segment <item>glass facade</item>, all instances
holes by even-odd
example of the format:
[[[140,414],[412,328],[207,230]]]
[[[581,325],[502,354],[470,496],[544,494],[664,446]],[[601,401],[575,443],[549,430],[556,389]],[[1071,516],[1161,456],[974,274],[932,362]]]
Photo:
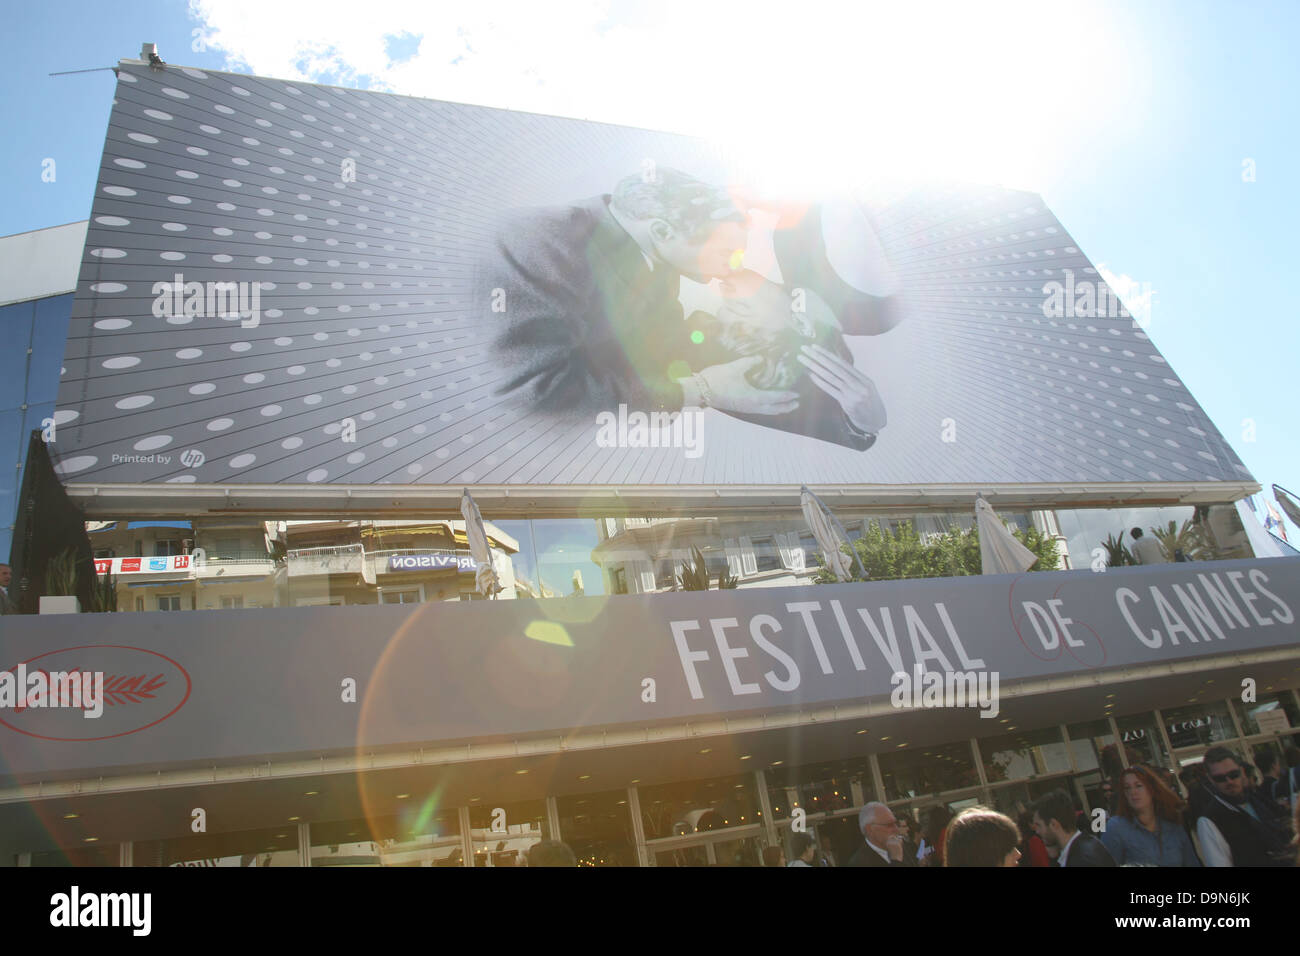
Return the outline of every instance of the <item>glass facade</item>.
[[[200,867],[290,867],[299,866],[298,827],[291,823],[283,827],[226,833],[200,834],[172,839],[136,842],[133,846],[132,861],[135,867],[158,867],[177,866]]]
[[[552,839],[545,800],[533,800],[492,806],[476,805],[469,808],[474,867],[510,867],[525,865],[528,851],[540,841]]]
[[[959,741],[945,745],[881,754],[878,759],[886,797],[889,801],[909,799],[920,795],[946,792],[979,785],[979,779],[969,741]]]
[[[645,787],[640,788],[642,823],[647,840],[693,835],[760,822],[761,814],[753,774]]]
[[[0,470],[0,561],[8,562],[22,472],[12,466],[17,462],[25,462],[30,431],[47,429],[46,420],[53,420],[61,368],[74,295],[67,294],[0,306],[0,393],[0,460],[5,464]],[[57,427],[65,422],[55,421],[53,438],[57,441]]]
[[[311,867],[427,866],[521,866],[531,848],[542,840],[563,840],[573,851],[579,866],[760,866],[764,847],[781,846],[790,859],[796,810],[804,810],[798,829],[811,835],[820,852],[842,865],[860,844],[856,817],[861,805],[881,797],[872,781],[882,780],[885,800],[896,813],[923,825],[940,809],[949,814],[977,804],[993,807],[1023,824],[1032,802],[1052,790],[1065,789],[1081,808],[1114,810],[1115,783],[1126,762],[1150,764],[1178,792],[1182,793],[1161,740],[1156,711],[1115,717],[1125,749],[1122,756],[1106,718],[1068,725],[1068,747],[1058,726],[800,766],[770,765],[758,772],[494,804],[477,798],[469,808],[412,806],[409,813],[381,818],[286,824],[282,827],[136,842],[128,846],[133,866],[301,866],[300,835],[306,834]],[[1199,758],[1208,745],[1223,743],[1253,761],[1266,751],[1279,755],[1297,737],[1287,726],[1259,734],[1257,724],[1242,725],[1249,740],[1236,737],[1227,701],[1211,701],[1159,713],[1168,730],[1198,740],[1194,751],[1178,748],[1181,762]],[[11,862],[31,866],[116,866],[125,847],[88,840],[80,846],[16,856]],[[1243,706],[1294,713],[1300,701],[1290,688]],[[469,816],[468,834],[459,826],[462,814]],[[771,810],[766,818],[760,792]]]

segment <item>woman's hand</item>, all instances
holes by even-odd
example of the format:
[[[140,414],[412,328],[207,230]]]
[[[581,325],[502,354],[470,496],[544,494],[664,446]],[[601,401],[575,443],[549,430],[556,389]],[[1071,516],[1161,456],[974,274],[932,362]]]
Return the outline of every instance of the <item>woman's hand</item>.
[[[874,435],[887,424],[886,410],[876,388],[870,378],[840,357],[817,345],[808,345],[801,349],[798,359],[808,371],[810,377],[815,384],[838,402],[851,423],[861,432]]]

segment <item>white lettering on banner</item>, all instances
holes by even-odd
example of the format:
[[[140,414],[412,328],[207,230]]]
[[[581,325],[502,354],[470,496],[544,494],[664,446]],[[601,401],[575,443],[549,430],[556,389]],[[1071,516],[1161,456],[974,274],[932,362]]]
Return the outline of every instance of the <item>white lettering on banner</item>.
[[[780,647],[769,635],[788,634],[797,641],[798,631],[788,632],[774,615],[764,613],[745,620],[732,617],[706,619],[717,650],[716,662],[709,650],[691,648],[687,635],[704,627],[700,620],[673,621],[669,624],[689,692],[694,700],[704,699],[699,666],[711,661],[720,666],[733,698],[761,693],[759,677],[775,690],[787,693],[800,689],[802,676],[788,639]],[[831,600],[829,608],[838,626],[846,648],[839,664],[833,663],[813,615],[823,609],[820,601],[787,603],[786,610],[801,619],[805,637],[824,675],[873,669],[865,658],[850,616],[839,600]],[[908,603],[901,606],[914,664],[923,674],[931,663],[942,673],[958,673],[936,635],[940,628],[932,628],[919,608]],[[890,674],[908,674],[889,608],[878,608],[879,624],[869,610],[860,607],[857,611]],[[982,658],[969,657],[944,604],[931,604],[949,646],[965,670],[973,675],[986,666]],[[766,655],[779,666],[758,674],[749,648],[742,643],[745,633],[759,655]],[[985,692],[989,679],[980,672],[980,697],[990,709]],[[993,694],[998,693],[993,679]]]
[[[471,556],[434,554],[423,554],[419,555],[390,555],[388,571],[403,571],[454,568],[461,571],[477,571],[477,563]]]
[[[1170,588],[1186,617],[1179,613],[1175,603],[1160,585],[1148,585],[1146,598],[1130,587],[1118,588],[1114,593],[1118,609],[1134,635],[1147,647],[1154,650],[1162,647],[1167,639],[1169,646],[1178,646],[1181,638],[1192,644],[1226,639],[1225,629],[1231,631],[1239,628],[1252,631],[1278,623],[1289,624],[1295,621],[1294,612],[1288,604],[1264,586],[1270,581],[1262,569],[1251,569],[1249,573],[1234,570],[1226,572],[1228,584],[1224,583],[1218,572],[1196,574],[1201,590],[1193,582],[1173,583],[1163,586]],[[1150,619],[1153,610],[1161,626],[1145,630],[1134,615],[1135,610],[1142,612]],[[1256,605],[1263,599],[1277,606],[1264,616]],[[1247,577],[1255,590],[1246,589],[1241,580]],[[1037,631],[1039,623],[1031,616]],[[1039,637],[1047,644],[1040,630]]]

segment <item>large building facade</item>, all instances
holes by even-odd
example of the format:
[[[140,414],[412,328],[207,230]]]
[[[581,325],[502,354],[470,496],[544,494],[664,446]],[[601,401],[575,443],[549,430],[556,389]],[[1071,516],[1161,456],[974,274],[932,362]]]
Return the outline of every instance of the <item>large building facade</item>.
[[[42,706],[0,707],[0,861],[8,865],[514,866],[538,840],[563,839],[585,865],[757,865],[763,849],[806,827],[842,862],[857,848],[856,811],[874,799],[917,817],[981,803],[1019,817],[1036,795],[1064,786],[1083,808],[1106,807],[1114,775],[1137,762],[1174,774],[1218,742],[1255,756],[1300,741],[1300,561],[1261,536],[1242,500],[1260,488],[1132,318],[1108,304],[1084,316],[1053,310],[1097,274],[1037,196],[942,187],[859,204],[846,220],[831,201],[799,212],[755,204],[748,221],[772,225],[765,285],[739,305],[728,285],[676,276],[653,242],[638,251],[618,226],[676,175],[709,222],[733,223],[722,193],[738,166],[690,140],[619,128],[123,60],[91,221],[54,236],[1,239],[43,265],[0,288],[5,339],[30,343],[3,381],[6,448],[42,430],[68,496],[83,512],[97,573],[112,582],[117,614],[0,616],[1,667],[102,672],[106,705],[98,718]],[[1041,571],[986,575],[954,558],[940,576],[881,560],[866,582],[834,583],[801,502],[800,485],[814,487],[860,549],[912,550],[970,535],[979,494],[1024,538],[1053,545]],[[756,303],[789,294],[792,328],[836,356],[809,386],[770,343],[756,352],[769,378],[797,392],[802,414],[755,416],[711,396],[722,348],[758,340]],[[964,673],[989,694],[958,706],[898,692],[898,679]],[[467,488],[480,506],[499,592],[485,601],[459,500]],[[845,265],[836,229],[875,234],[893,277]],[[1126,567],[1114,549],[1133,525],[1158,533],[1168,564]],[[652,439],[625,406],[668,390],[682,401]],[[764,243],[750,232],[743,264],[759,272]],[[7,485],[6,525],[19,510],[17,477]],[[888,425],[861,395],[884,395]],[[609,210],[582,199],[610,188]],[[516,225],[493,238],[499,213]]]

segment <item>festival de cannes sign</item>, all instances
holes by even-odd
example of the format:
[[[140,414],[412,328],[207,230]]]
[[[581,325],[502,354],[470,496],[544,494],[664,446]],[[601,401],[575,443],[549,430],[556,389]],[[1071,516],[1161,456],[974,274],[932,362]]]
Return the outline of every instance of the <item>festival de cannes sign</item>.
[[[329,485],[684,486],[1018,482],[1243,482],[1251,477],[1184,386],[1038,196],[1006,189],[940,187],[802,201],[762,192],[748,172],[761,157],[728,156],[700,141],[632,128],[170,66],[160,72],[128,65],[121,68],[79,280],[50,447],[68,482]]]

